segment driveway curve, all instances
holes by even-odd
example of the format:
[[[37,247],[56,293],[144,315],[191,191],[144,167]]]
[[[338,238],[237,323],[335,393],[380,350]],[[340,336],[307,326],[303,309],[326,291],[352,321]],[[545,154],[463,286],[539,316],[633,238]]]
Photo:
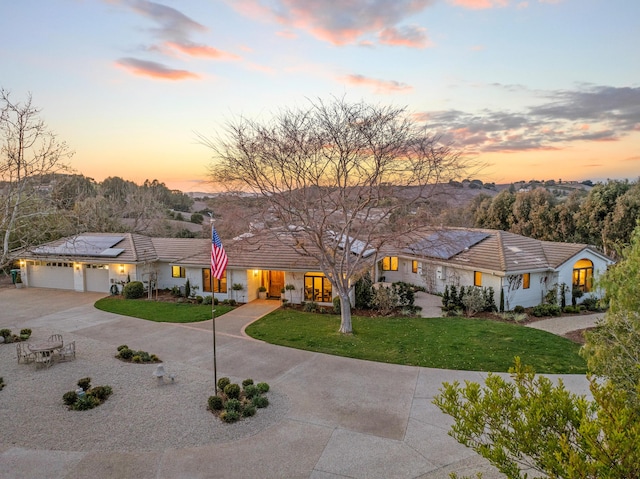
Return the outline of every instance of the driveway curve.
[[[181,325],[156,323],[99,311],[92,304],[103,295],[49,290],[0,288],[0,328],[32,328],[34,340],[46,339],[53,332],[77,342],[78,359],[41,370],[17,362],[14,345],[0,345],[0,373],[7,385],[0,393],[0,415],[3,419],[0,447],[0,478],[62,478],[77,477],[108,478],[249,478],[447,478],[451,472],[470,475],[479,470],[487,478],[502,477],[482,459],[447,435],[451,420],[430,403],[443,381],[482,381],[487,374],[392,365],[295,350],[256,341],[242,335],[243,328],[276,304],[258,300],[216,319],[216,362],[218,377],[229,376],[234,382],[247,378],[270,383],[270,406],[243,422],[224,426],[206,411],[206,399],[213,391],[212,321]],[[112,398],[98,408],[84,412],[66,411],[60,398],[80,377],[91,376],[95,385],[108,384],[115,388]],[[177,373],[176,383],[159,384],[152,374],[155,366],[122,364],[113,357],[118,345],[124,344],[160,355],[168,371]],[[588,392],[584,376],[562,376],[566,386],[577,393]]]

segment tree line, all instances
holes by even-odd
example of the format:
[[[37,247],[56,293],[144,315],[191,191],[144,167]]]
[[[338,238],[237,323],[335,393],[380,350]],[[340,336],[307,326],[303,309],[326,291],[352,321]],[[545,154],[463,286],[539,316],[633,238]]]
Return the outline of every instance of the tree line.
[[[467,223],[466,226],[503,230],[540,240],[582,243],[594,245],[605,253],[617,259],[622,249],[628,245],[637,220],[640,216],[640,183],[627,180],[610,180],[606,182],[597,183],[588,191],[576,190],[563,200],[542,186],[531,191],[517,192],[506,189],[493,197],[483,194],[476,196],[470,204],[458,210],[456,215],[447,215]]]

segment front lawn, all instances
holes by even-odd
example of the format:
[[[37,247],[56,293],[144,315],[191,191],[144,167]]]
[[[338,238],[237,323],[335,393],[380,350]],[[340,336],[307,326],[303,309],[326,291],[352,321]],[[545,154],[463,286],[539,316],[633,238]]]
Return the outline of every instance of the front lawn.
[[[204,321],[212,319],[212,306],[200,304],[169,302],[155,301],[151,301],[144,299],[123,299],[119,297],[107,297],[99,300],[94,304],[97,309],[122,315],[134,317],[159,322],[187,323]],[[216,317],[220,316],[234,308],[227,305],[219,304],[214,307]]]
[[[580,346],[567,339],[545,332],[519,325],[489,320],[460,318],[388,318],[352,317],[354,335],[343,335],[338,332],[340,318],[336,315],[306,313],[289,309],[279,309],[247,327],[246,332],[252,337],[274,344],[335,355],[382,362],[446,369],[506,372],[513,364],[515,356],[520,356],[523,364],[530,365],[539,373],[582,374],[586,372],[586,364],[578,353]]]

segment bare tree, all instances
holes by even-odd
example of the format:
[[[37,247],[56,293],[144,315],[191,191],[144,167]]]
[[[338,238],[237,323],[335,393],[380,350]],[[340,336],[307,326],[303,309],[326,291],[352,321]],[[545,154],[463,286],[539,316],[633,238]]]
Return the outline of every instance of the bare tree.
[[[300,253],[314,258],[341,299],[341,333],[352,333],[349,293],[355,281],[370,267],[383,246],[422,226],[410,220],[412,207],[434,193],[433,185],[459,176],[464,166],[459,154],[417,125],[404,109],[363,103],[348,103],[343,99],[334,99],[329,102],[311,101],[306,109],[283,109],[271,121],[264,123],[244,118],[226,123],[226,134],[213,140],[200,135],[200,141],[214,151],[211,167],[212,180],[227,186],[257,194],[266,204],[264,223],[290,233],[297,241],[283,241],[283,246],[292,245]]]
[[[2,240],[0,247],[0,268],[5,267],[11,262],[10,253],[13,248],[29,246],[42,239],[44,223],[40,224],[38,220],[47,216],[51,207],[50,202],[40,202],[41,191],[39,183],[48,181],[48,175],[68,169],[65,160],[71,159],[72,153],[66,143],[58,140],[55,134],[50,131],[39,115],[40,110],[32,105],[32,99],[30,93],[24,103],[14,103],[5,89],[0,89],[0,236]],[[39,235],[27,234],[33,230],[39,230]]]

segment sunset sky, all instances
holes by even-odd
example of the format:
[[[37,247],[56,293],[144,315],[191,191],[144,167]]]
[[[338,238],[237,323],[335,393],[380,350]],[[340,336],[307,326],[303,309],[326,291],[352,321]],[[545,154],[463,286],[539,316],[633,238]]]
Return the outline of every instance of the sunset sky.
[[[337,97],[405,107],[432,131],[452,140],[471,157],[487,165],[477,178],[502,184],[523,179],[604,180],[608,178],[639,179],[640,162],[640,2],[633,0],[163,0],[3,0],[0,4],[0,86],[10,91],[13,101],[23,100],[30,91],[48,126],[76,152],[71,163],[77,171],[98,181],[116,175],[139,183],[153,178],[184,191],[205,191],[211,151],[198,143],[197,135],[215,136],[225,122],[242,116],[266,120],[281,107],[306,106],[308,99]]]

